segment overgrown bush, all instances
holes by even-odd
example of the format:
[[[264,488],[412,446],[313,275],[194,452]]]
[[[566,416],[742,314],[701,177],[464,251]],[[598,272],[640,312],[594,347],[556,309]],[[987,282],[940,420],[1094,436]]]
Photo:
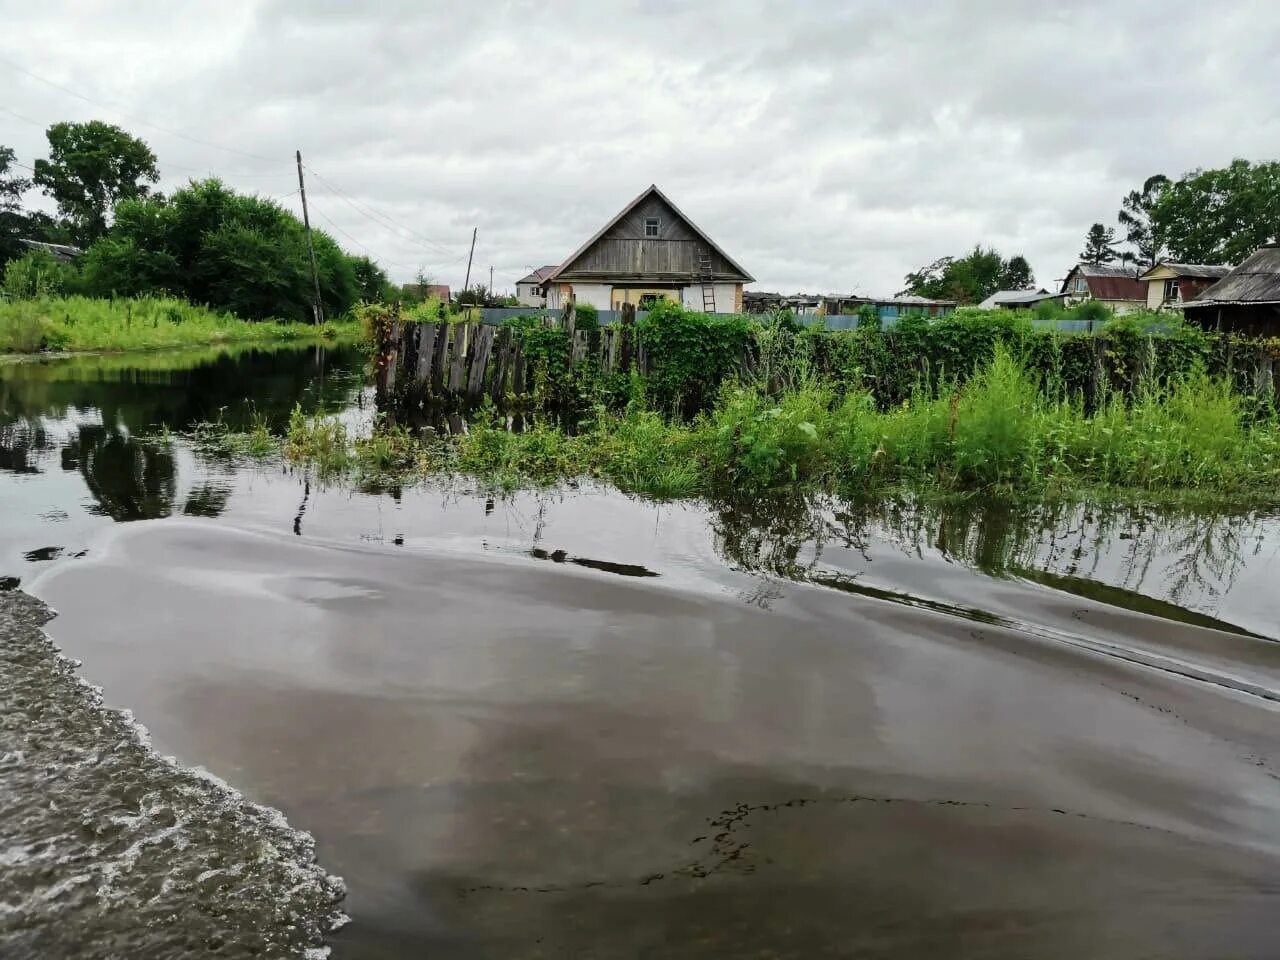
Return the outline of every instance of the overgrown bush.
[[[3,291],[12,300],[24,300],[58,296],[67,291],[67,287],[74,284],[74,268],[59,261],[45,250],[36,248],[29,251],[22,256],[5,264],[3,276]]]

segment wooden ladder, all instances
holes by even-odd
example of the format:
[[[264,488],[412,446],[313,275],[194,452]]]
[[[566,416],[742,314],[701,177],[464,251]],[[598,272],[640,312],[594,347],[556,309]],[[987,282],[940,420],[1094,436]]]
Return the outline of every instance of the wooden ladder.
[[[704,313],[715,313],[715,306],[712,261],[710,254],[702,250],[699,254],[699,279],[701,284]]]

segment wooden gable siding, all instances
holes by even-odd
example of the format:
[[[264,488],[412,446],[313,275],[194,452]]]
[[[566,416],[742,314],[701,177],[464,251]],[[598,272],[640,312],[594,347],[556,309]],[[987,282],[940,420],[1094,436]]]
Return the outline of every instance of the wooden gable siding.
[[[557,280],[601,280],[671,282],[689,282],[699,271],[699,255],[706,252],[711,257],[713,277],[720,282],[740,280],[742,276],[725,258],[698,237],[683,218],[658,196],[650,195],[561,271]],[[657,216],[660,222],[658,238],[645,238],[644,220]]]

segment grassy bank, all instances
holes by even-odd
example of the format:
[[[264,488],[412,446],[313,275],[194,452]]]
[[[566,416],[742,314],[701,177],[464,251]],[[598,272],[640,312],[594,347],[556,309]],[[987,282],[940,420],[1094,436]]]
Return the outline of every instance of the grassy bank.
[[[601,406],[569,433],[547,419],[517,433],[491,409],[479,411],[464,434],[448,437],[381,423],[369,436],[351,436],[337,420],[295,415],[286,436],[274,437],[264,427],[246,435],[207,430],[200,439],[210,447],[261,457],[281,456],[329,475],[347,474],[407,481],[438,473],[463,473],[497,489],[542,484],[578,477],[598,477],[624,490],[660,497],[759,495],[779,490],[812,489],[855,494],[905,486],[939,492],[986,491],[1043,496],[1095,488],[1240,501],[1280,501],[1280,426],[1275,413],[1233,390],[1229,381],[1194,371],[1162,382],[1147,380],[1132,398],[1113,394],[1092,412],[1058,384],[1040,379],[1005,347],[1001,346],[965,383],[918,391],[902,403],[883,409],[867,391],[839,391],[813,377],[775,395],[758,386],[725,385],[708,411],[686,421],[652,411],[643,379],[631,377],[629,401],[620,413]]]
[[[101,299],[73,296],[0,302],[0,353],[35,353],[45,351],[129,351],[233,343],[274,342],[358,336],[358,325],[348,322],[325,324],[319,328],[303,324],[268,322],[247,322],[231,314],[221,313],[172,298]]]

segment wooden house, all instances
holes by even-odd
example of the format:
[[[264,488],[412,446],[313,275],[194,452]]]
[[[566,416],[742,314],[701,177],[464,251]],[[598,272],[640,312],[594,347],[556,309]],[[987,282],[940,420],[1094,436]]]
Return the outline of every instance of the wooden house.
[[[1187,319],[1207,329],[1263,336],[1280,336],[1280,244],[1269,244],[1258,249],[1244,261],[1194,299],[1184,304],[1183,311]]]
[[[697,311],[735,313],[742,311],[743,284],[754,280],[743,268],[675,206],[655,185],[648,187],[546,277],[547,308],[558,309],[572,297],[579,303],[588,303],[600,309],[620,309],[625,302],[643,309],[665,298]]]
[[[1139,281],[1135,270],[1127,267],[1087,263],[1079,263],[1071,269],[1064,280],[1060,292],[1068,306],[1090,300],[1102,303],[1109,307],[1117,314],[1123,314],[1146,307],[1147,291],[1146,284]]]
[[[1232,267],[1224,265],[1188,264],[1162,261],[1140,275],[1139,280],[1147,285],[1146,307],[1151,310],[1174,309],[1181,310],[1187,302],[1194,299],[1219,280],[1226,276]]]

